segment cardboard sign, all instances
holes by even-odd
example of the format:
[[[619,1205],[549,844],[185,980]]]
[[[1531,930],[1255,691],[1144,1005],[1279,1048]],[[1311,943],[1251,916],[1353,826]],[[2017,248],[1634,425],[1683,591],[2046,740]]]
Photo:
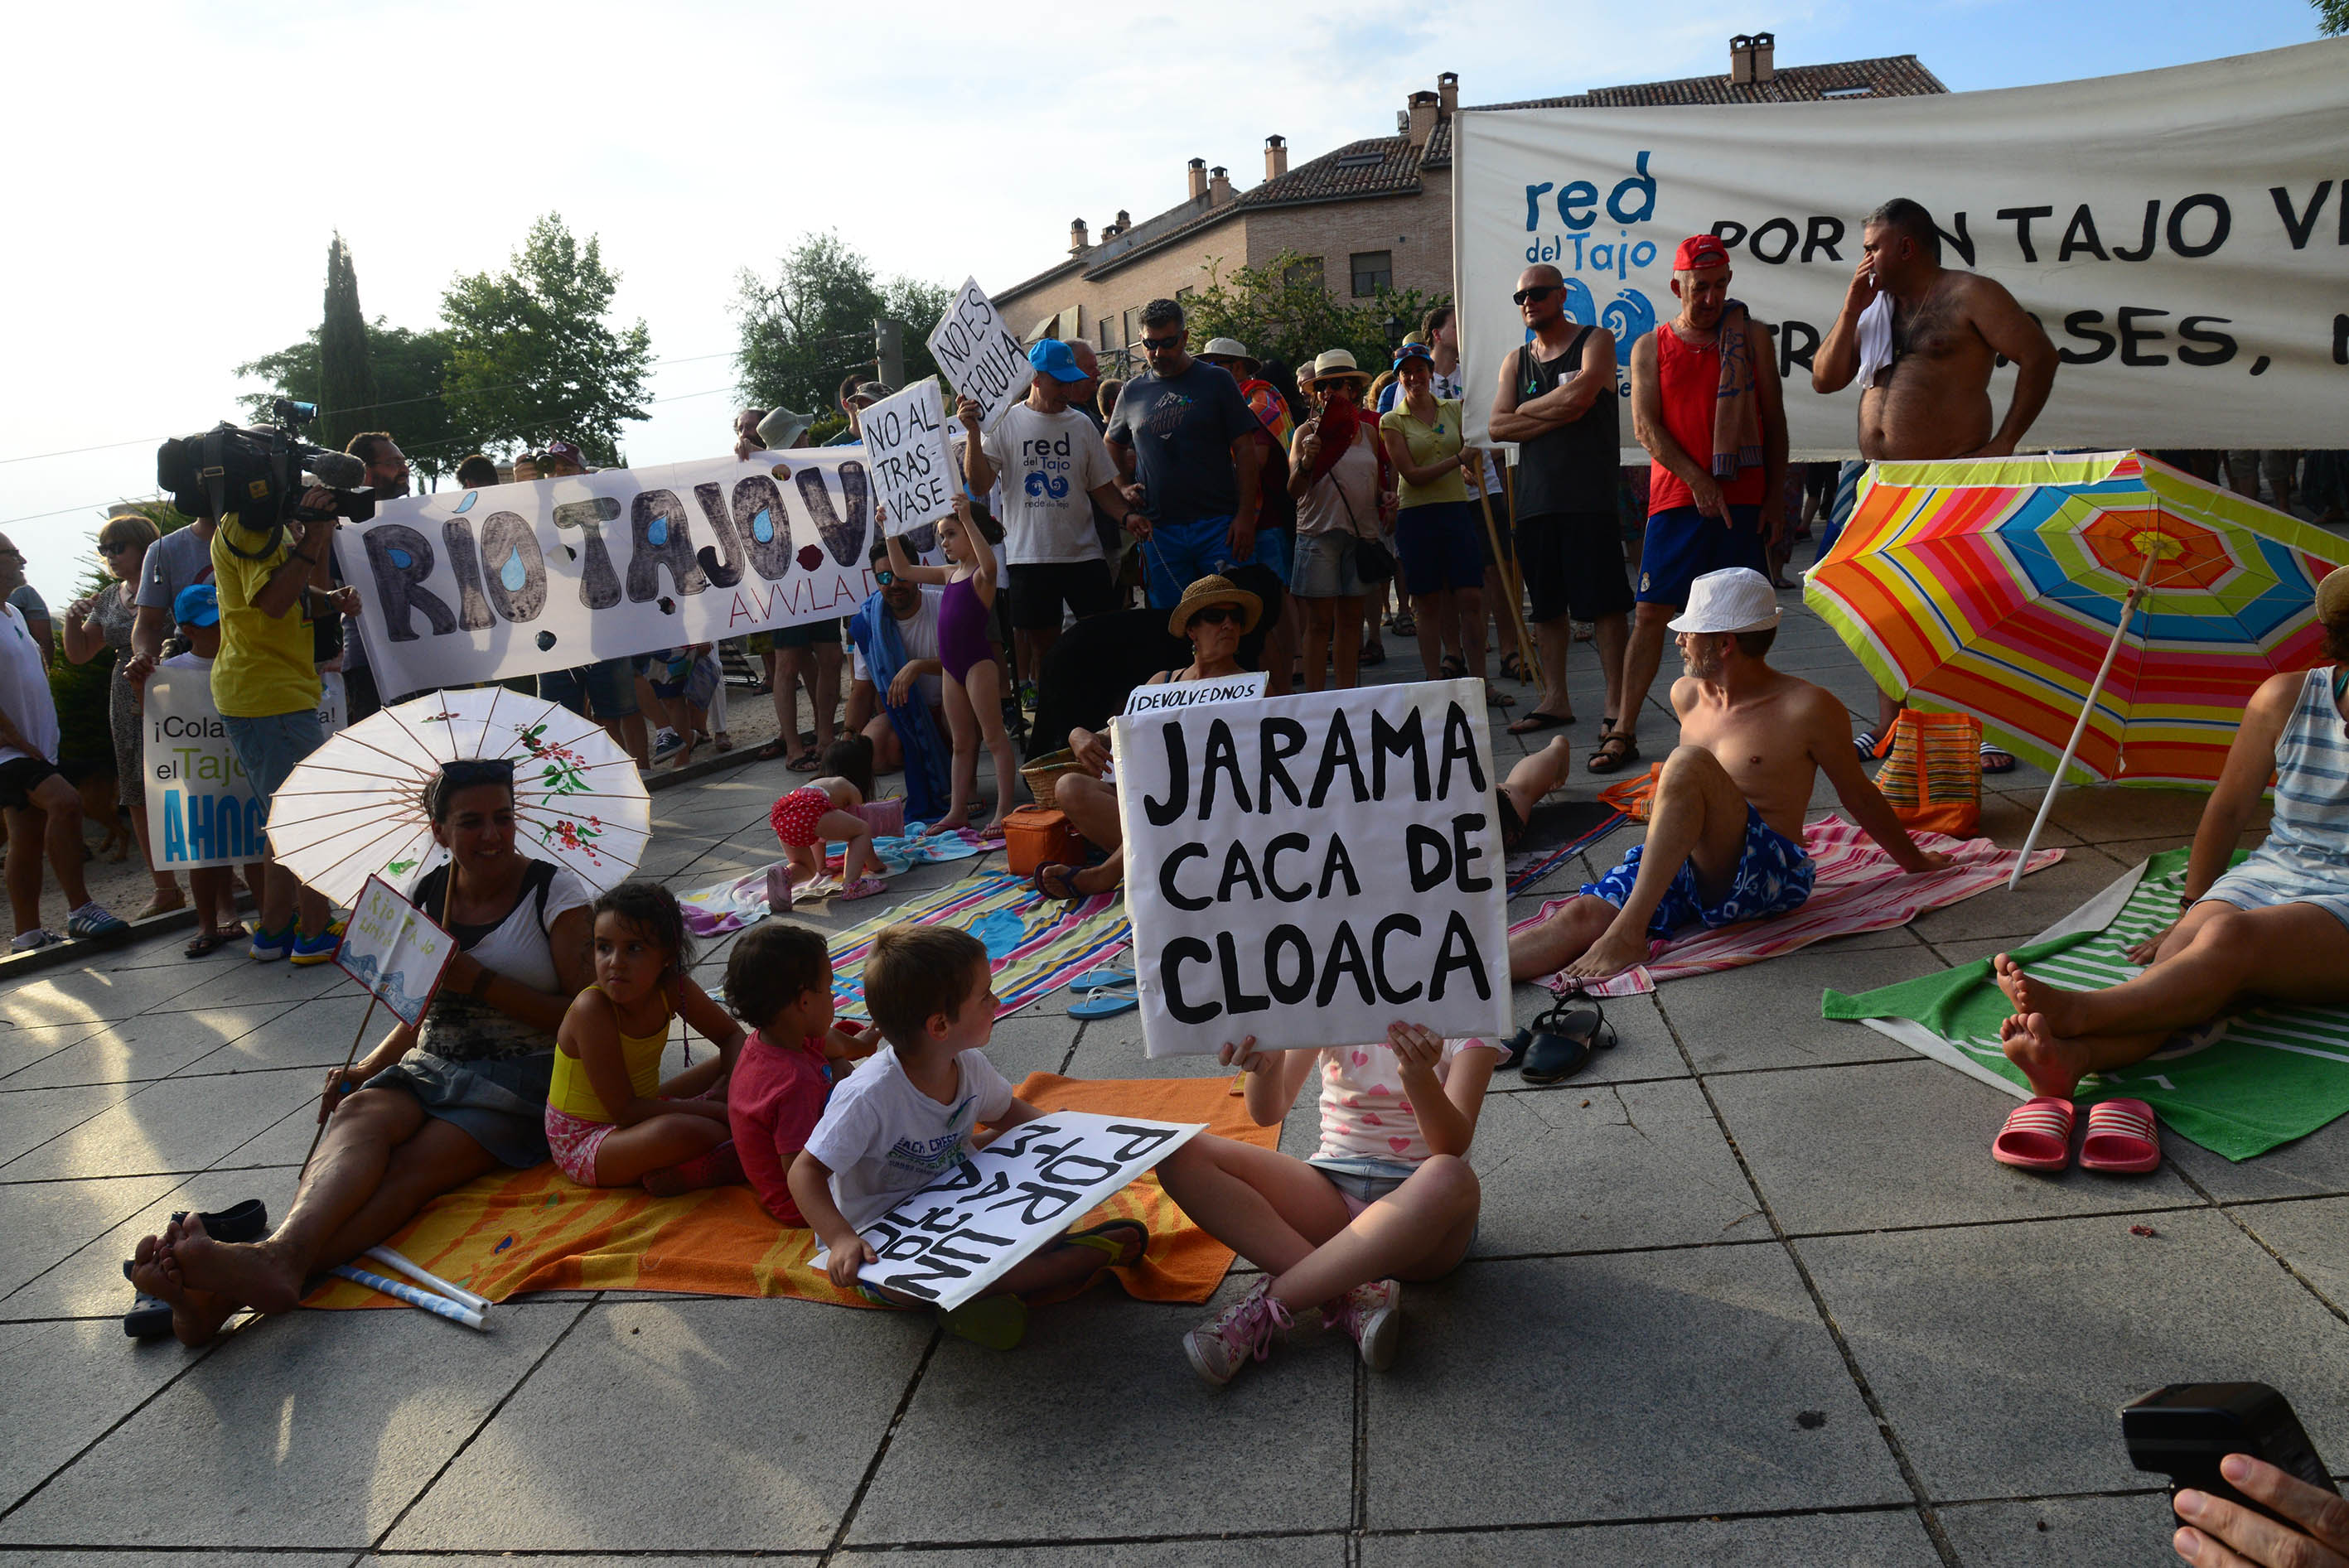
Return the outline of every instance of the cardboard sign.
[[[1498,1037],[1510,1027],[1505,882],[1486,709],[1480,682],[1454,680],[1220,704],[1112,720],[1128,865],[1126,883],[1146,1052],[1151,1057],[1210,1053],[1250,1035],[1270,1048],[1342,1046],[1380,1039],[1397,1018],[1453,1037]]]
[[[859,1273],[863,1281],[953,1308],[970,1299],[1030,1254],[1067,1232],[1076,1220],[1205,1130],[1204,1126],[1063,1111],[1015,1127],[939,1181],[904,1199],[861,1233],[882,1260]]]
[[[1009,331],[975,279],[967,279],[926,344],[949,385],[960,395],[982,405],[981,429],[991,430],[1006,411],[1022,397],[1035,373],[1017,335]]]
[[[757,453],[749,463],[724,459],[421,495],[382,503],[373,521],[337,528],[334,542],[344,577],[363,597],[358,623],[379,688],[388,692],[462,686],[848,615],[874,589],[866,554],[874,537],[864,450],[845,446]]]
[[[961,465],[948,450],[943,399],[936,382],[926,378],[862,412],[858,421],[875,497],[886,532],[899,536],[952,513],[961,479]]]
[[[143,780],[156,867],[161,871],[236,866],[261,860],[266,850],[266,808],[256,798],[210,693],[210,662],[184,655],[166,662],[147,681],[141,711]],[[320,723],[329,735],[345,727],[347,708],[341,676],[330,672],[321,676]]]
[[[1137,686],[1130,695],[1123,713],[1129,717],[1175,710],[1213,703],[1261,698],[1268,677],[1265,672],[1245,672],[1224,679],[1185,682]]]
[[[443,972],[457,948],[451,935],[378,877],[370,875],[365,883],[335,956],[336,965],[411,1027],[419,1025]]]

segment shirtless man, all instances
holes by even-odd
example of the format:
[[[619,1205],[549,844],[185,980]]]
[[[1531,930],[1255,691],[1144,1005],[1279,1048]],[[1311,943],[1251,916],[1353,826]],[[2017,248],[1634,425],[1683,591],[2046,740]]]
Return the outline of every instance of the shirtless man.
[[[1859,404],[1857,431],[1859,456],[1868,461],[2010,456],[2047,400],[2058,365],[2057,352],[2043,329],[2002,285],[1986,276],[1941,267],[1940,232],[1929,211],[1911,200],[1896,197],[1865,220],[1862,259],[1857,266],[1840,314],[1813,359],[1814,390],[1830,396],[1867,373]],[[1890,331],[1886,357],[1863,364],[1861,319],[1881,294],[1890,298]],[[2001,355],[2017,366],[2016,382],[2006,415],[1994,430],[1988,381]],[[1878,738],[1887,734],[1899,709],[1900,699],[1879,691]],[[2013,758],[1986,746],[1985,760],[2002,773],[2013,767]]]
[[[1671,623],[1687,672],[1670,694],[1682,725],[1682,741],[1661,766],[1645,841],[1598,882],[1587,885],[1551,920],[1510,938],[1511,977],[1527,981],[1559,970],[1587,979],[1613,975],[1648,959],[1651,943],[1694,923],[1709,928],[1788,913],[1808,898],[1816,870],[1800,845],[1804,815],[1817,771],[1824,769],[1850,818],[1908,872],[1921,874],[1950,865],[1950,856],[1918,848],[1862,769],[1848,740],[1848,716],[1832,694],[1765,663],[1780,616],[1775,595],[1761,573],[1739,566],[1696,577],[1685,613]]]

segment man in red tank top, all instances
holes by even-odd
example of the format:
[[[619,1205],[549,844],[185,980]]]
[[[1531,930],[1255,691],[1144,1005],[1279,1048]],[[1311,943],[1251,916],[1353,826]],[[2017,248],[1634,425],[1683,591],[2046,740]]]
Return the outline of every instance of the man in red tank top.
[[[1769,531],[1784,528],[1783,509],[1762,503],[1782,493],[1788,449],[1783,402],[1771,339],[1728,294],[1731,258],[1719,238],[1702,233],[1682,242],[1676,255],[1672,288],[1681,304],[1677,317],[1635,341],[1630,362],[1634,433],[1653,460],[1636,614],[1626,658],[1619,725],[1604,740],[1591,770],[1612,773],[1639,759],[1635,724],[1659,668],[1669,624],[1688,603],[1691,583],[1708,573],[1745,566],[1767,576]]]

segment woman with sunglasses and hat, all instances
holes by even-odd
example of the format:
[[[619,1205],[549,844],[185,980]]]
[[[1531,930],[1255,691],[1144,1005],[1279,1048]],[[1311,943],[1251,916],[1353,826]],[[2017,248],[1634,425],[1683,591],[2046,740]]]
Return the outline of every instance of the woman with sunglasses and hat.
[[[1401,506],[1395,527],[1400,573],[1413,600],[1423,666],[1428,680],[1473,676],[1484,684],[1488,704],[1509,707],[1515,701],[1485,680],[1485,649],[1484,564],[1475,509],[1464,476],[1478,469],[1481,452],[1464,445],[1460,402],[1434,396],[1433,352],[1423,344],[1405,343],[1393,363],[1401,393],[1379,423],[1385,448],[1401,478]],[[1447,642],[1462,650],[1455,659],[1442,655]]]
[[[1106,736],[1080,726],[1070,732],[1070,747],[1081,771],[1061,775],[1054,785],[1054,802],[1086,840],[1111,852],[1104,862],[1086,869],[1051,861],[1037,867],[1033,885],[1047,895],[1072,903],[1116,888],[1123,879],[1123,830],[1115,787],[1105,779],[1112,760]],[[1168,631],[1191,642],[1194,655],[1187,666],[1161,672],[1140,684],[1144,686],[1226,678],[1245,672],[1237,655],[1242,638],[1256,628],[1263,614],[1263,600],[1218,574],[1193,581],[1168,615]]]
[[[77,665],[87,663],[105,646],[116,649],[109,687],[109,714],[115,758],[117,800],[130,810],[136,841],[153,879],[154,890],[148,903],[129,918],[139,921],[184,907],[187,901],[171,872],[157,868],[150,844],[145,790],[140,694],[128,676],[132,631],[137,614],[135,598],[148,549],[160,537],[152,521],[136,511],[122,510],[111,515],[98,535],[98,555],[113,583],[68,606],[66,613],[63,646],[67,659]]]
[[[1364,597],[1373,585],[1360,573],[1362,542],[1379,542],[1392,526],[1392,500],[1388,458],[1359,401],[1369,380],[1348,350],[1335,347],[1316,356],[1309,389],[1319,407],[1295,433],[1288,487],[1297,502],[1297,545],[1290,586],[1305,614],[1303,690],[1319,691],[1325,665],[1335,665],[1331,689],[1352,689],[1359,684]]]
[[[434,1197],[499,1168],[527,1169],[549,1159],[543,1119],[558,1026],[574,998],[594,979],[590,915],[595,892],[567,869],[527,856],[518,848],[512,760],[471,758],[447,763],[426,789],[424,805],[435,841],[450,857],[416,880],[408,896],[454,936],[457,945],[419,1027],[398,1025],[361,1063],[329,1073],[320,1115],[326,1124],[292,1207],[269,1238],[253,1244],[215,1242],[192,1217],[138,1243],[131,1277],[139,1290],[172,1304],[174,1334],[188,1346],[207,1342],[233,1311],[285,1312],[297,1304],[309,1276],[383,1242]]]

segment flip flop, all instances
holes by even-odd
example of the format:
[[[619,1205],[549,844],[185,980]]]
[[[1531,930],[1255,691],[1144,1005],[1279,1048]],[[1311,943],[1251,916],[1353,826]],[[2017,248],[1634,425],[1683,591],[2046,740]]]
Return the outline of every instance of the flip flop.
[[[2042,1096],[2031,1099],[2009,1113],[1992,1147],[1995,1161],[2018,1169],[2055,1173],[2066,1168],[2070,1161],[2070,1140],[2075,1111],[2071,1100]]]
[[[1576,721],[1573,716],[1560,716],[1536,707],[1507,726],[1506,732],[1513,735],[1522,735],[1572,726]]]
[[[1985,741],[1979,748],[1980,771],[1986,775],[1996,775],[2013,772],[2018,766],[2016,758],[2002,748]]]
[[[1073,877],[1080,868],[1067,862],[1045,861],[1038,866],[1030,880],[1030,885],[1040,895],[1071,904],[1082,902],[1087,895],[1073,887]],[[1059,887],[1052,885],[1051,872],[1062,873]]]
[[[1113,966],[1105,966],[1092,970],[1075,977],[1068,983],[1068,988],[1073,990],[1110,987],[1133,986],[1137,977],[1133,972]]]
[[[865,875],[841,888],[835,896],[843,901],[859,900],[884,892],[888,890],[888,883],[878,876]]]
[[[2079,1159],[2081,1168],[2116,1174],[2142,1174],[2157,1170],[2161,1161],[2155,1112],[2146,1102],[2130,1098],[2102,1100],[2090,1107]]]
[[[1115,1016],[1139,1006],[1138,996],[1133,987],[1104,985],[1092,989],[1069,1008],[1069,1016],[1080,1019],[1092,1019]]]
[[[790,760],[786,765],[789,769],[796,773],[811,774],[816,771],[821,765],[820,754],[813,750],[808,750]]]
[[[780,739],[761,745],[752,754],[755,759],[769,760],[781,759],[786,756],[786,748],[784,742]]]
[[[183,947],[183,955],[189,959],[198,959],[241,940],[249,938],[250,933],[240,925],[228,931],[204,931]]]

